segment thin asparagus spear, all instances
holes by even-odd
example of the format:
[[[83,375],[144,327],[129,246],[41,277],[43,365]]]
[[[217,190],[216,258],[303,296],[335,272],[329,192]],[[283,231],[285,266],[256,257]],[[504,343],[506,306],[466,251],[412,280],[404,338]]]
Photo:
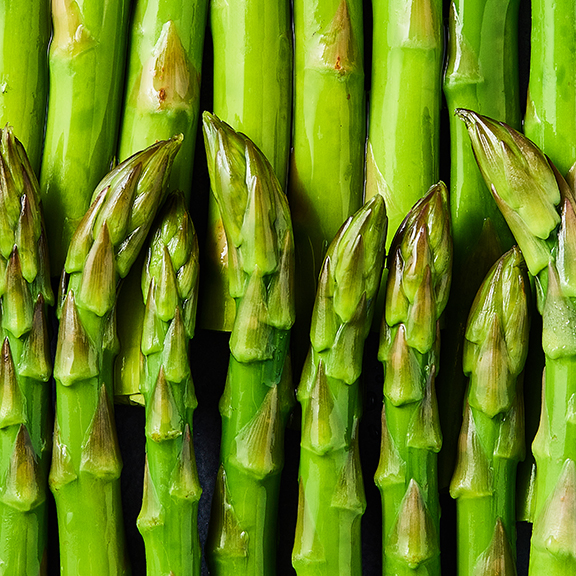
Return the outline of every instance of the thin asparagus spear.
[[[439,318],[445,308],[451,280],[452,248],[447,188],[439,182],[413,208],[396,234],[388,258],[389,272],[386,289],[385,312],[383,316],[378,357],[384,367],[384,403],[382,415],[381,457],[375,477],[382,499],[383,531],[383,575],[419,574],[440,575],[439,502],[437,471],[437,455],[442,443],[435,389],[435,378],[438,371],[439,337]]]
[[[168,138],[182,132],[184,140],[173,166],[170,178],[170,189],[182,190],[188,202],[191,192],[195,145],[198,126],[202,59],[208,0],[185,1],[181,0],[139,0],[135,5],[135,12],[132,20],[125,99],[119,139],[119,159],[124,159],[158,140]],[[142,403],[143,399],[139,393],[141,356],[140,343],[144,313],[144,306],[139,294],[143,260],[141,256],[126,280],[119,297],[118,316],[118,333],[121,347],[116,361],[115,386],[116,398],[125,401]]]
[[[0,476],[3,480],[0,492],[0,575],[36,576],[47,572],[47,477],[51,447],[50,388],[48,384],[52,371],[46,314],[47,308],[54,300],[50,282],[46,243],[37,179],[23,147],[9,127],[0,131],[0,265],[2,280],[0,288],[2,313],[1,332],[3,342],[0,357]]]
[[[205,111],[203,122],[211,185],[221,212],[229,249],[229,289],[238,306],[230,339],[230,358],[225,390],[219,405],[222,418],[221,464],[216,483],[207,553],[213,574],[271,575],[275,573],[276,515],[280,475],[283,465],[283,442],[286,420],[294,400],[287,354],[291,327],[294,320],[293,287],[294,248],[290,215],[286,198],[270,164],[252,141]]]
[[[71,237],[89,206],[92,193],[98,183],[111,168],[115,152],[124,75],[126,31],[130,1],[126,0],[52,0],[52,17],[54,31],[49,52],[50,90],[48,104],[45,141],[42,159],[40,182],[46,218],[48,239],[51,258],[52,276],[58,276],[62,269]]]
[[[531,21],[530,68],[527,104],[524,127],[525,134],[550,158],[565,177],[576,160],[576,87],[572,79],[576,74],[576,29],[572,24],[576,7],[574,0],[562,0],[551,2],[544,0],[532,0],[531,5],[532,17]]]
[[[576,295],[574,270],[576,238],[576,203],[569,187],[535,144],[508,126],[467,110],[459,110],[458,115],[465,121],[479,166],[524,255],[529,271],[535,278],[538,306],[543,321],[542,340],[546,363],[544,372],[540,426],[532,446],[537,468],[533,530],[531,544],[529,574],[534,575],[558,576],[576,572],[576,556],[574,533],[576,522],[576,443],[574,423],[574,399],[576,395],[576,335],[574,331],[575,308],[573,299]]]
[[[59,306],[60,323],[54,368],[57,399],[53,457],[49,480],[55,499],[58,516],[61,575],[66,576],[104,576],[130,573],[124,549],[119,479],[122,465],[114,426],[112,366],[118,347],[115,322],[115,306],[118,281],[127,274],[143,244],[157,209],[164,198],[171,165],[182,139],[181,135],[168,141],[162,141],[131,157],[108,174],[96,188],[91,206],[73,236],[65,263]]]
[[[443,440],[443,449],[439,456],[440,487],[447,486],[453,473],[466,384],[462,368],[462,355],[466,322],[473,299],[489,269],[503,252],[511,248],[513,240],[504,220],[484,183],[473,156],[464,125],[453,115],[457,107],[467,107],[503,120],[518,129],[521,123],[518,72],[518,0],[456,0],[450,3],[448,57],[444,81],[444,88],[450,119],[450,196],[454,250],[454,264],[453,277],[459,288],[449,300],[446,311],[441,354],[442,371],[437,382]]]
[[[516,576],[516,466],[524,456],[524,413],[521,375],[528,352],[529,312],[529,283],[525,263],[518,248],[514,247],[497,261],[485,279],[473,303],[468,320],[464,348],[464,370],[469,379],[469,387],[464,410],[464,421],[460,435],[457,463],[450,490],[453,498],[457,498],[458,549],[458,575],[463,576]]]
[[[361,575],[361,550],[360,521],[366,505],[358,448],[358,431],[362,407],[359,381],[361,373],[364,341],[369,333],[384,260],[387,219],[382,196],[376,195],[345,222],[328,248],[319,279],[310,332],[310,349],[298,390],[298,399],[302,406],[302,426],[298,515],[292,561],[298,575]]]
[[[307,341],[310,319],[317,287],[317,280],[327,247],[345,220],[356,211],[362,203],[366,117],[365,108],[363,53],[363,4],[361,0],[296,0],[294,6],[295,55],[294,121],[289,194],[294,226],[298,279],[296,299],[297,317],[295,344]],[[296,347],[294,351],[296,365],[302,365],[307,349]]]
[[[215,115],[249,137],[262,151],[273,167],[282,188],[286,185],[290,147],[292,99],[292,24],[289,0],[211,0],[210,16],[214,50],[214,63],[213,110]],[[209,205],[208,237],[206,247],[206,266],[202,278],[204,304],[200,311],[200,322],[206,328],[228,331],[232,330],[236,308],[228,289],[228,257],[225,232],[216,201],[211,194]]]
[[[48,67],[47,56],[50,37],[50,0],[38,0],[34,2],[23,2],[16,0],[4,0],[0,5],[0,126],[11,125],[25,149],[35,174],[39,174],[46,110],[48,86]]]
[[[174,574],[194,576],[200,574],[200,549],[197,521],[198,503],[201,493],[196,467],[192,440],[193,412],[197,404],[188,359],[188,344],[194,332],[198,289],[198,245],[195,231],[182,194],[173,194],[164,207],[150,244],[142,277],[142,293],[146,303],[144,327],[142,334],[142,351],[145,358],[142,391],[146,404],[146,466],[142,507],[137,523],[145,542],[147,572],[148,576]]]

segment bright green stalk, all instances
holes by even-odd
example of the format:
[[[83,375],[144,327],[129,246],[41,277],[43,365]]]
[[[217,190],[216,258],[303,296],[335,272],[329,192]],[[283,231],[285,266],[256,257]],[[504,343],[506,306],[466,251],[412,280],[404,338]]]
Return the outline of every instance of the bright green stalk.
[[[26,151],[35,174],[39,175],[45,121],[48,87],[48,65],[47,56],[51,30],[50,25],[50,0],[36,0],[32,2],[23,2],[19,0],[3,0],[0,4],[0,126],[11,125]]]
[[[0,262],[1,278],[0,293],[2,313],[1,332],[3,341],[0,359],[0,476],[3,480],[0,492],[0,575],[37,576],[47,571],[47,477],[51,448],[50,388],[48,383],[52,370],[46,306],[53,304],[45,235],[37,179],[22,144],[15,138],[10,128],[0,130]]]
[[[442,20],[442,3],[438,0],[378,0],[373,2],[373,42],[372,81],[370,93],[370,114],[366,166],[366,200],[378,193],[384,197],[389,221],[389,245],[394,234],[413,205],[439,179],[439,153],[441,89],[444,42]]]
[[[144,361],[142,389],[146,405],[146,466],[142,507],[137,523],[145,542],[147,572],[148,576],[162,576],[172,574],[191,576],[200,575],[200,548],[197,523],[198,504],[201,493],[196,467],[192,439],[193,412],[197,404],[188,358],[188,344],[194,333],[198,290],[198,244],[196,234],[182,194],[173,194],[164,207],[150,244],[142,277],[142,292],[146,305],[144,328],[141,338]]]
[[[274,169],[282,188],[286,185],[290,148],[292,101],[292,24],[289,0],[212,0],[210,8],[214,55],[213,112],[236,130],[247,135],[262,151]],[[200,312],[200,321],[205,328],[231,331],[236,308],[233,299],[228,292],[228,256],[225,232],[216,201],[211,195],[209,203],[209,216],[205,271],[202,276],[205,303]]]
[[[55,498],[58,517],[61,576],[109,576],[129,573],[124,549],[119,479],[122,465],[114,426],[112,366],[118,347],[115,320],[117,284],[128,272],[144,242],[157,209],[165,197],[170,168],[182,140],[180,136],[167,141],[161,141],[120,164],[103,179],[95,190],[92,204],[73,236],[66,260],[61,290],[59,311],[60,321],[54,369],[57,399],[53,457],[49,481]]]
[[[192,173],[199,113],[201,70],[208,0],[137,0],[131,26],[131,36],[124,107],[119,139],[119,159],[123,160],[158,140],[169,138],[182,132],[184,140],[173,166],[170,179],[170,190],[181,190],[189,201],[192,185]],[[143,400],[138,393],[140,382],[140,338],[144,313],[142,300],[139,295],[142,264],[140,259],[126,281],[119,298],[118,317],[119,336],[121,347],[116,363],[115,395],[141,404]]]
[[[512,237],[498,209],[484,183],[473,156],[464,125],[454,115],[455,108],[466,107],[500,119],[517,128],[521,123],[518,72],[518,0],[455,0],[450,3],[448,57],[444,81],[444,88],[450,119],[450,197],[454,251],[454,282],[460,287],[448,301],[442,338],[442,369],[438,381],[438,388],[441,422],[444,437],[439,470],[441,488],[448,485],[453,472],[466,385],[462,367],[462,355],[465,328],[469,310],[475,295],[488,271],[501,254],[512,246]]]
[[[366,125],[363,56],[363,0],[295,0],[294,4],[295,56],[294,122],[289,195],[294,225],[298,281],[296,298],[298,322],[296,342],[306,342],[317,284],[317,280],[327,247],[345,220],[359,208],[362,202],[364,169],[365,125]],[[305,358],[295,358],[299,365]]]
[[[360,522],[366,506],[358,445],[358,433],[362,407],[360,384],[364,342],[370,330],[384,259],[387,220],[382,196],[376,195],[344,223],[328,248],[319,279],[310,332],[310,349],[298,390],[298,399],[302,406],[302,428],[299,477],[299,496],[298,515],[292,561],[298,575],[358,575],[362,573]]]
[[[92,194],[97,184],[111,168],[115,153],[124,75],[126,27],[130,2],[126,0],[52,0],[53,35],[49,55],[50,87],[45,140],[40,177],[41,191],[44,204],[53,277],[61,272],[72,235],[89,207]]]
[[[524,260],[518,248],[514,247],[497,261],[485,279],[472,306],[467,326],[464,348],[464,370],[469,379],[469,387],[464,410],[464,420],[460,435],[457,463],[450,490],[452,497],[457,499],[458,549],[458,575],[463,576],[516,576],[516,469],[519,460],[523,459],[525,447],[524,430],[524,412],[521,375],[528,352],[529,314],[529,281]]]
[[[221,465],[216,484],[207,552],[212,572],[216,576],[241,574],[246,576],[275,574],[276,516],[280,475],[283,465],[283,442],[285,425],[293,400],[288,352],[290,329],[294,320],[293,287],[294,251],[290,213],[286,198],[270,164],[252,141],[205,111],[203,116],[205,141],[212,189],[220,209],[229,248],[229,289],[237,307],[234,325],[230,339],[230,360],[224,394],[220,402],[222,421]]]
[[[554,171],[544,155],[532,142],[506,125],[466,110],[460,110],[459,115],[466,123],[480,168],[523,253],[530,272],[535,278],[539,309],[543,319],[542,342],[546,363],[544,377],[540,426],[532,446],[537,468],[534,517],[530,556],[530,575],[562,576],[576,572],[576,550],[574,532],[576,521],[576,420],[574,416],[574,400],[576,396],[576,252],[576,203],[570,189],[560,175]]]
[[[384,404],[382,414],[381,458],[374,478],[382,496],[383,531],[383,574],[387,576],[417,575],[440,576],[440,516],[437,471],[437,457],[442,441],[435,390],[435,377],[438,371],[439,335],[439,319],[445,307],[451,282],[452,248],[447,189],[442,182],[431,188],[426,196],[415,205],[394,238],[388,258],[388,275],[378,357],[384,367]]]
[[[576,2],[572,0],[556,0],[552,2],[545,0],[532,0],[531,5],[532,17],[531,32],[530,71],[527,104],[524,128],[526,135],[549,156],[564,177],[576,160],[576,86],[572,80],[576,75],[576,29],[574,22],[576,15]]]

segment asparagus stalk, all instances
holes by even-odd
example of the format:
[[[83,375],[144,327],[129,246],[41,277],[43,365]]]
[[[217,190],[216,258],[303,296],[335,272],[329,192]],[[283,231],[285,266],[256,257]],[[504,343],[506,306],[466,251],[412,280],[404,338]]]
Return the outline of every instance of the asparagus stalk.
[[[458,114],[465,121],[479,166],[524,255],[529,271],[535,278],[538,308],[543,319],[542,342],[545,358],[540,425],[532,446],[537,468],[533,532],[531,544],[529,573],[533,576],[544,573],[550,576],[562,575],[576,571],[576,551],[574,547],[574,526],[576,522],[576,449],[573,408],[576,391],[576,341],[573,319],[576,315],[573,299],[575,295],[573,248],[576,244],[576,202],[569,187],[535,144],[508,126],[467,110],[459,110]]]
[[[289,0],[212,0],[210,8],[214,55],[213,111],[217,116],[248,136],[262,151],[273,167],[282,188],[286,185],[290,147],[292,99],[292,24]],[[232,330],[236,308],[228,287],[228,252],[224,227],[216,201],[211,194],[209,203],[208,234],[206,248],[206,266],[202,278],[205,305],[200,309],[200,321],[205,328],[228,331]]]
[[[45,235],[37,179],[23,147],[10,128],[0,129],[0,266],[2,279],[0,288],[2,313],[1,332],[3,342],[0,357],[0,475],[2,482],[0,493],[0,575],[36,576],[47,572],[47,477],[51,447],[50,389],[48,382],[52,372],[46,313],[48,305],[53,304]]]
[[[185,1],[181,0],[138,0],[131,23],[131,35],[122,122],[120,128],[118,155],[122,160],[160,139],[165,139],[182,132],[184,140],[171,172],[169,188],[181,190],[189,202],[192,185],[192,173],[198,123],[201,73],[204,38],[208,5],[208,0]],[[116,362],[115,393],[119,400],[142,403],[144,398],[139,394],[141,357],[140,344],[144,314],[144,306],[139,294],[143,260],[141,256],[126,280],[119,297],[118,316],[119,337],[121,346]]]
[[[111,168],[115,152],[123,83],[126,29],[130,2],[126,0],[52,0],[53,33],[49,55],[50,87],[45,138],[40,177],[41,192],[44,204],[53,277],[60,274],[71,238],[89,206],[92,193],[98,183]]]
[[[484,183],[473,156],[464,125],[454,115],[454,110],[462,106],[503,120],[518,129],[521,123],[518,72],[518,0],[455,0],[450,3],[447,65],[444,80],[444,89],[450,120],[450,197],[454,250],[454,279],[460,288],[449,300],[446,311],[441,356],[442,371],[438,383],[441,424],[443,432],[443,449],[439,456],[440,484],[443,488],[448,485],[453,472],[466,385],[462,365],[465,326],[472,301],[488,271],[501,254],[512,247],[513,240],[504,220]]]
[[[452,248],[447,188],[439,182],[413,208],[396,234],[388,258],[389,275],[387,280],[385,312],[382,319],[378,357],[384,367],[384,401],[382,417],[381,457],[375,477],[382,499],[383,575],[421,574],[440,575],[439,520],[440,516],[437,471],[437,457],[442,441],[435,390],[435,378],[438,371],[439,337],[439,318],[445,308],[451,280]]]
[[[532,0],[531,5],[532,17],[531,21],[530,66],[528,94],[524,128],[525,134],[529,138],[550,157],[564,177],[576,160],[576,87],[571,79],[576,75],[576,29],[571,24],[576,8],[575,0],[563,0],[552,2],[541,0]]]
[[[472,306],[467,326],[464,348],[464,370],[470,381],[464,411],[464,420],[460,435],[457,463],[450,490],[453,498],[457,498],[458,550],[458,574],[465,576],[480,574],[487,576],[516,576],[516,504],[515,500],[517,463],[524,457],[524,413],[521,375],[528,352],[529,312],[529,282],[524,261],[518,248],[514,247],[497,261],[485,279]]]
[[[213,574],[271,575],[275,573],[276,515],[280,474],[283,464],[283,442],[286,420],[294,400],[287,355],[290,331],[294,318],[293,291],[293,237],[288,204],[272,168],[258,148],[246,137],[205,111],[203,123],[211,185],[220,209],[229,247],[229,288],[237,307],[234,325],[230,339],[230,358],[225,390],[220,402],[222,421],[221,463],[216,483],[207,553]]]
[[[148,576],[174,574],[194,576],[200,574],[200,548],[197,523],[198,502],[201,492],[196,469],[192,439],[193,412],[197,404],[188,359],[188,344],[194,333],[198,288],[198,245],[195,231],[182,194],[173,194],[165,205],[150,243],[142,276],[142,293],[146,303],[144,327],[142,334],[142,351],[145,358],[142,382],[142,391],[146,404],[146,465],[142,508],[137,522],[146,546],[147,572]]]
[[[23,145],[35,174],[39,174],[46,110],[48,86],[48,69],[47,54],[51,31],[49,13],[50,0],[40,0],[33,2],[24,2],[5,0],[0,4],[0,126],[11,124]]]
[[[302,428],[299,479],[299,502],[295,540],[292,557],[293,565],[298,575],[361,575],[361,552],[360,521],[366,505],[358,448],[358,433],[362,404],[359,381],[361,373],[364,341],[369,333],[384,260],[387,221],[382,196],[376,195],[344,223],[328,249],[319,279],[310,332],[310,348],[298,390],[298,399],[302,406]]]
[[[326,0],[322,1],[296,0],[294,6],[295,59],[294,119],[289,196],[293,217],[296,252],[296,267],[299,279],[296,297],[297,312],[296,343],[306,341],[318,278],[326,249],[347,217],[355,213],[362,203],[366,117],[365,108],[363,55],[363,4],[361,0]],[[303,363],[306,350],[294,349],[296,365]]]
[[[180,136],[167,141],[161,141],[125,161],[108,174],[96,188],[92,204],[73,236],[65,263],[59,306],[60,323],[54,367],[57,400],[54,434],[54,452],[49,480],[56,503],[59,529],[61,575],[104,576],[130,573],[124,551],[119,479],[122,465],[114,426],[112,366],[118,347],[115,323],[115,309],[117,286],[121,278],[125,277],[143,244],[157,209],[164,198],[171,165],[182,140]]]
[[[400,3],[390,0],[378,0],[373,3],[373,40],[372,79],[370,95],[370,113],[366,165],[366,200],[379,193],[385,200],[390,232],[387,245],[413,205],[439,179],[439,151],[441,91],[443,48],[442,3],[437,0],[405,0]]]

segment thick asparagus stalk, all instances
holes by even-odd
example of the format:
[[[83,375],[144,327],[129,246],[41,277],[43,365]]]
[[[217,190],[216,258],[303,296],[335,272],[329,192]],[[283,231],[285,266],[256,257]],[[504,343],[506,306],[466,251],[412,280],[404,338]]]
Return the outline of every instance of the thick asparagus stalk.
[[[524,261],[518,248],[514,247],[497,261],[485,279],[472,306],[467,326],[464,350],[464,370],[469,379],[469,387],[464,412],[464,421],[460,435],[457,463],[451,486],[451,496],[457,498],[458,550],[458,574],[462,576],[481,574],[488,576],[516,576],[516,466],[524,456],[524,413],[521,375],[528,351],[529,315],[529,282]]]
[[[360,521],[366,505],[358,448],[358,431],[362,407],[359,379],[361,375],[364,341],[370,330],[384,259],[387,220],[382,196],[376,195],[344,223],[328,249],[319,279],[310,332],[310,349],[298,390],[298,399],[302,406],[302,424],[298,516],[292,561],[298,575],[361,575],[361,552]]]
[[[552,2],[544,0],[531,0],[531,15],[530,70],[527,104],[524,127],[525,134],[529,138],[550,157],[564,177],[576,160],[576,87],[572,79],[576,74],[576,28],[571,24],[576,8],[575,0],[563,0]],[[490,116],[488,111],[480,111]]]
[[[435,390],[435,378],[438,371],[439,336],[439,320],[447,301],[451,279],[452,249],[447,189],[442,182],[432,187],[426,196],[415,205],[396,234],[388,258],[389,275],[387,280],[385,309],[380,336],[379,358],[384,367],[384,402],[382,417],[381,457],[375,477],[382,499],[383,531],[383,574],[396,576],[419,573],[438,576],[440,572],[439,520],[440,516],[437,473],[437,457],[442,441]]]
[[[289,194],[294,226],[298,280],[296,300],[298,318],[295,343],[306,342],[318,278],[326,249],[345,220],[359,208],[362,202],[365,136],[365,106],[363,52],[363,5],[361,0],[296,0],[294,4],[295,58],[294,121]],[[303,363],[306,349],[294,348],[297,366]]]
[[[53,457],[49,480],[56,502],[59,528],[61,575],[103,576],[129,573],[124,551],[119,479],[122,465],[114,426],[112,366],[118,347],[115,322],[115,306],[118,281],[127,274],[143,244],[157,209],[165,197],[170,168],[182,140],[181,136],[156,144],[126,160],[106,176],[96,188],[91,206],[73,236],[66,260],[59,305],[60,323],[54,368],[57,398]]]
[[[569,187],[539,149],[529,140],[508,126],[467,110],[459,110],[458,114],[466,123],[479,166],[524,255],[530,273],[535,277],[538,305],[543,321],[542,342],[546,362],[544,374],[540,425],[532,446],[537,466],[534,519],[530,556],[530,575],[558,576],[576,571],[576,551],[574,547],[574,526],[576,522],[576,449],[573,408],[576,391],[576,337],[573,320],[576,316],[573,299],[576,294],[574,270],[576,238],[575,200]]]
[[[290,214],[285,196],[270,164],[252,141],[205,111],[203,116],[206,147],[212,189],[220,209],[229,247],[229,289],[238,306],[230,339],[230,360],[224,394],[220,402],[222,422],[221,464],[215,490],[207,551],[213,574],[271,575],[275,573],[276,513],[280,474],[283,464],[283,443],[285,423],[294,399],[287,356],[290,330],[294,320],[293,287],[294,249]]]
[[[185,1],[181,0],[139,0],[136,4],[132,23],[124,107],[119,139],[119,159],[123,160],[158,140],[168,138],[182,132],[184,140],[173,166],[170,179],[170,189],[179,189],[189,199],[192,186],[192,173],[198,123],[202,59],[208,0]],[[115,394],[120,400],[142,403],[143,399],[139,393],[141,356],[140,345],[144,308],[139,292],[143,261],[141,256],[126,280],[119,297],[118,322],[120,349],[116,362]]]
[[[262,151],[273,167],[282,188],[286,185],[290,147],[292,99],[292,24],[289,0],[211,0],[210,16],[214,50],[214,71],[213,102],[214,114],[248,136]],[[205,328],[228,331],[232,330],[236,308],[228,289],[228,255],[225,232],[217,203],[211,195],[209,206],[208,236],[206,247],[206,268],[202,275],[203,297],[205,302],[200,311],[200,321]]]
[[[50,86],[45,141],[42,159],[40,182],[46,217],[48,239],[51,257],[52,275],[57,277],[61,272],[72,235],[89,207],[92,194],[97,184],[111,168],[115,152],[124,75],[126,27],[130,2],[126,0],[52,0],[53,35],[49,55]]]
[[[46,306],[53,303],[45,236],[37,179],[22,144],[15,138],[10,128],[0,129],[0,266],[2,279],[0,288],[2,313],[1,331],[3,342],[0,357],[0,476],[3,480],[0,492],[0,575],[36,576],[47,572],[47,477],[51,447],[50,389],[48,383],[52,371],[46,314]]]
[[[465,327],[471,304],[486,274],[502,253],[511,248],[513,240],[504,220],[484,183],[473,156],[464,125],[453,115],[457,107],[466,107],[503,120],[518,129],[521,123],[518,72],[518,0],[455,0],[450,3],[447,65],[444,80],[444,90],[450,118],[450,196],[454,251],[454,280],[460,288],[452,296],[447,305],[441,355],[442,372],[437,380],[441,422],[444,437],[439,466],[441,488],[448,485],[453,472],[466,385],[462,365],[462,357]]]
[[[24,2],[5,0],[0,5],[0,126],[11,125],[23,145],[35,174],[39,175],[45,121],[48,87],[48,67],[47,56],[50,37],[50,0],[38,0],[34,2]]]
[[[150,244],[142,277],[142,293],[146,303],[145,321],[141,341],[145,359],[143,371],[142,390],[146,404],[146,466],[142,507],[138,520],[138,527],[145,541],[148,576],[174,574],[194,576],[200,574],[200,550],[197,522],[198,503],[201,492],[196,469],[192,439],[193,411],[197,404],[188,359],[188,343],[194,332],[198,289],[198,245],[195,231],[182,194],[173,194],[164,207]]]

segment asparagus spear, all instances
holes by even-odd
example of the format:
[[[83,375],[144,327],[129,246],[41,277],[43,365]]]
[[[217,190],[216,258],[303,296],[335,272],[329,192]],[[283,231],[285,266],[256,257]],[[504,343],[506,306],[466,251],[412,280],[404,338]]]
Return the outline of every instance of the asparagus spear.
[[[544,574],[551,576],[562,575],[576,571],[576,552],[574,548],[574,526],[576,522],[576,450],[573,409],[576,392],[576,339],[573,320],[576,315],[573,299],[575,295],[573,248],[576,244],[576,202],[570,188],[534,143],[508,126],[467,110],[459,110],[458,115],[465,121],[479,166],[524,255],[529,271],[535,278],[538,308],[543,319],[542,342],[545,358],[540,426],[532,445],[537,467],[533,532],[531,544],[529,573],[533,576]]]
[[[322,1],[298,0],[294,2],[295,68],[293,146],[289,187],[289,198],[293,215],[298,281],[296,299],[298,321],[296,327],[295,343],[306,342],[318,277],[326,249],[345,220],[359,208],[362,202],[365,135],[365,98],[364,89],[362,0],[326,0]],[[294,348],[296,365],[302,364],[307,349]]]
[[[361,552],[360,521],[366,505],[358,448],[358,431],[362,405],[359,381],[361,373],[364,341],[369,333],[384,260],[387,219],[382,196],[376,195],[343,224],[327,251],[319,278],[310,332],[310,348],[298,390],[298,399],[302,406],[302,425],[298,515],[292,561],[298,575],[361,574]]]
[[[222,421],[221,465],[216,484],[207,552],[213,575],[236,574],[250,575],[275,573],[276,513],[280,474],[283,464],[283,439],[286,420],[294,400],[287,355],[290,331],[294,318],[293,293],[293,237],[288,204],[271,166],[252,141],[206,111],[202,116],[211,185],[220,209],[229,247],[229,288],[237,307],[234,325],[230,339],[230,358],[225,390],[220,402]]]
[[[514,247],[497,261],[485,279],[472,306],[467,326],[464,348],[464,370],[470,381],[464,411],[464,421],[460,435],[457,463],[450,490],[453,498],[457,498],[458,548],[458,574],[464,576],[485,575],[516,576],[516,521],[515,498],[517,462],[524,457],[524,413],[521,375],[528,351],[529,315],[529,282],[524,261],[518,248]]]
[[[437,381],[441,423],[444,439],[439,465],[440,483],[442,488],[449,484],[455,461],[466,384],[462,367],[462,357],[465,328],[469,310],[475,295],[488,271],[501,254],[512,247],[513,240],[504,220],[484,183],[473,156],[464,125],[453,115],[457,107],[465,107],[499,118],[518,128],[521,123],[518,72],[518,0],[455,0],[450,3],[447,64],[444,81],[444,89],[450,120],[450,196],[454,250],[454,279],[460,288],[450,299],[447,305],[441,355],[442,371]]]
[[[0,5],[0,126],[10,125],[14,127],[15,131],[23,145],[35,174],[39,174],[43,138],[48,87],[48,70],[47,55],[50,36],[49,0],[38,0],[34,2],[24,2],[5,0]]]
[[[142,391],[146,404],[146,466],[142,508],[137,522],[145,543],[148,575],[200,575],[200,550],[197,522],[198,503],[201,492],[196,469],[192,439],[192,416],[197,403],[188,360],[188,344],[194,333],[198,287],[198,245],[195,231],[182,194],[172,194],[165,206],[151,240],[142,277],[142,292],[146,305],[144,328],[142,335],[142,351],[145,358],[142,382]]]
[[[290,146],[292,98],[292,24],[289,0],[211,0],[210,15],[214,52],[214,65],[213,108],[214,114],[248,136],[262,151],[271,164],[282,187],[286,184]],[[209,205],[208,235],[206,246],[206,266],[202,278],[205,305],[200,309],[200,320],[203,326],[211,329],[231,331],[236,308],[228,289],[228,256],[225,232],[217,203],[211,194]]]
[[[387,280],[385,311],[383,315],[378,356],[384,367],[384,401],[382,417],[381,457],[375,477],[382,499],[383,531],[383,575],[421,574],[440,575],[439,520],[440,516],[437,471],[437,457],[442,441],[435,391],[435,378],[438,371],[439,337],[439,318],[445,308],[451,280],[452,248],[447,188],[439,182],[413,208],[396,234],[388,258],[389,275]]]
[[[59,275],[62,269],[71,237],[89,206],[92,193],[98,183],[111,167],[115,152],[123,83],[126,29],[130,2],[126,0],[52,0],[52,16],[54,32],[51,40],[49,58],[50,84],[46,130],[40,177],[41,192],[44,204],[53,277]]]
[[[114,426],[112,366],[118,347],[115,323],[115,304],[118,283],[128,272],[143,244],[157,209],[164,198],[171,165],[182,140],[182,135],[167,141],[161,141],[125,161],[108,174],[96,188],[92,204],[73,236],[66,260],[59,303],[60,322],[54,367],[57,399],[53,457],[49,480],[56,503],[59,528],[61,575],[105,576],[129,573],[124,550],[119,479],[122,465]]]
[[[170,189],[180,189],[189,201],[192,185],[192,173],[198,123],[202,59],[208,0],[185,1],[181,0],[138,0],[131,24],[131,36],[122,123],[120,129],[118,155],[122,160],[160,139],[165,139],[179,133],[184,134],[184,140],[173,166],[170,179]],[[141,256],[126,280],[119,297],[118,316],[119,337],[121,346],[116,362],[115,393],[120,400],[142,403],[143,399],[139,393],[141,356],[140,345],[144,308],[139,292],[143,261]]]
[[[48,383],[52,371],[46,314],[54,299],[50,284],[45,235],[37,179],[23,147],[10,128],[0,129],[0,265],[2,281],[0,287],[2,313],[1,332],[3,342],[0,357],[0,476],[2,480],[0,491],[0,575],[36,576],[47,572],[47,477],[51,447],[50,432],[50,389]]]

